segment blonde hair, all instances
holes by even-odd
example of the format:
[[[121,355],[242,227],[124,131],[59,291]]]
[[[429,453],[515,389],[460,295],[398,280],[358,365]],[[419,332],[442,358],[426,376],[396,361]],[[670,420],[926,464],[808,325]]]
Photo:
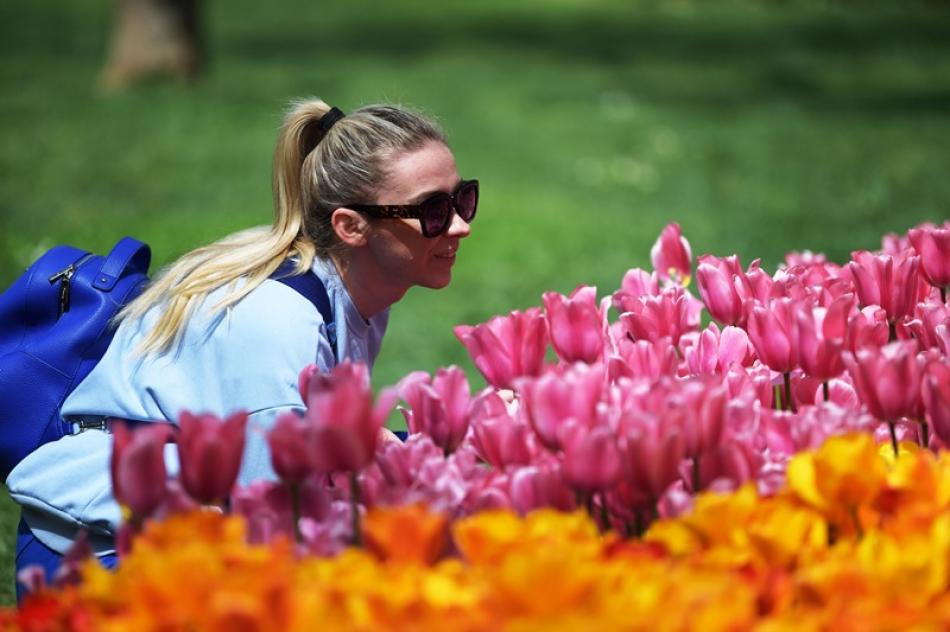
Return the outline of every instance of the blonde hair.
[[[285,117],[279,133],[273,161],[274,224],[244,230],[185,254],[155,279],[142,294],[121,310],[118,319],[140,319],[155,306],[162,311],[140,346],[142,353],[168,352],[193,313],[212,291],[230,284],[232,289],[211,308],[215,314],[237,303],[265,281],[290,256],[296,260],[295,273],[308,271],[315,257],[343,256],[346,250],[331,225],[332,211],[347,204],[375,202],[377,193],[388,174],[386,165],[400,153],[414,150],[431,141],[445,142],[444,135],[435,123],[414,112],[392,106],[378,105],[364,107],[342,118],[325,133],[320,130],[319,121],[331,108],[319,98],[295,102]]]

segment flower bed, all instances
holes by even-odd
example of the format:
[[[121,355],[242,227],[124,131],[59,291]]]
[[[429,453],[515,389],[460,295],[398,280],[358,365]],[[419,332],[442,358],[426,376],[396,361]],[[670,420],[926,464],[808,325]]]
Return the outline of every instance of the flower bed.
[[[677,225],[667,226],[651,253],[655,271],[630,270],[616,293],[598,300],[595,288],[581,287],[569,296],[546,292],[540,307],[455,329],[490,386],[475,395],[458,367],[411,374],[373,399],[364,366],[344,364],[326,376],[303,370],[299,386],[307,411],[280,417],[268,436],[277,480],[234,489],[247,417],[182,416],[177,434],[182,473],[168,481],[161,454],[171,429],[161,424],[132,432],[118,426],[112,465],[115,492],[127,519],[116,540],[122,558],[117,572],[103,571],[77,546],[51,588],[34,572],[21,578],[35,590],[21,610],[4,613],[4,626],[27,629],[274,629],[505,628],[743,629],[747,628],[942,629],[950,625],[950,424],[950,223],[886,237],[881,252],[858,252],[842,267],[810,253],[794,254],[771,276],[755,262],[744,270],[736,257],[699,256],[695,271],[701,302],[688,291],[695,261]],[[412,435],[405,443],[385,441],[379,428],[399,397]],[[716,322],[701,328],[703,306]]]

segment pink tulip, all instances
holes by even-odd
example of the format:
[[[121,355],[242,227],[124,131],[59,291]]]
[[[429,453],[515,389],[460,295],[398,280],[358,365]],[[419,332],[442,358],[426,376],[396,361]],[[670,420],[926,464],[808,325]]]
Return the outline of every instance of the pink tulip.
[[[916,228],[909,231],[908,235],[909,239],[920,258],[920,265],[923,275],[930,284],[941,289],[944,303],[946,300],[946,289],[950,284],[950,229],[944,228]]]
[[[305,407],[308,405],[309,393],[308,391],[310,382],[314,375],[319,372],[317,366],[312,363],[303,368],[298,376],[298,390]]]
[[[702,331],[696,344],[686,349],[684,355],[691,374],[723,374],[733,365],[737,364],[743,366],[749,363],[753,355],[753,349],[746,332],[739,328],[732,326],[725,326],[721,332],[716,323],[710,323],[708,327]]]
[[[220,503],[227,499],[238,475],[244,448],[247,413],[242,411],[233,414],[223,421],[212,414],[195,415],[183,411],[179,417],[180,430],[177,442],[181,467],[180,480],[186,492],[196,500],[205,504]]]
[[[726,408],[728,401],[728,391],[719,378],[705,377],[670,383],[664,395],[667,418],[663,423],[678,423],[680,426],[684,452],[688,457],[697,458],[712,450],[720,443],[723,437],[726,421]]]
[[[604,367],[600,365],[590,366],[578,364],[559,374],[552,371],[536,379],[522,379],[517,382],[518,390],[521,394],[525,413],[542,444],[552,451],[560,448],[559,434],[563,426],[571,421],[589,425],[595,423],[598,407],[605,398],[606,379]]]
[[[671,223],[664,228],[651,250],[651,258],[654,268],[661,279],[668,279],[684,286],[689,284],[692,267],[692,255],[689,243],[682,235],[680,227],[677,223]]]
[[[773,370],[782,373],[788,373],[799,365],[798,351],[799,347],[797,313],[804,306],[800,303],[788,298],[771,299],[767,305],[756,303],[749,309],[748,332],[750,340],[760,360]]]
[[[608,377],[612,382],[622,377],[631,378],[645,378],[654,382],[662,376],[671,376],[676,375],[678,367],[677,351],[668,338],[661,338],[655,341],[639,340],[634,342],[625,336],[616,343],[617,351],[608,357],[607,365]]]
[[[701,309],[702,305],[680,286],[673,286],[663,291],[659,296],[643,296],[631,305],[632,311],[621,314],[620,320],[633,340],[642,340],[655,341],[668,336],[674,346],[678,344],[680,339],[685,333],[698,330]]]
[[[509,389],[516,377],[540,375],[544,365],[544,357],[548,341],[546,322],[540,308],[531,308],[524,312],[514,311],[505,317],[497,316],[482,324],[474,326],[459,325],[454,328],[454,333],[467,349],[475,365],[489,383],[496,388]]]
[[[577,423],[564,428],[561,434],[561,439],[564,450],[563,472],[565,480],[573,489],[588,494],[607,490],[620,481],[622,462],[615,435],[605,426],[590,427]]]
[[[468,414],[471,402],[469,385],[464,372],[456,365],[445,368],[439,368],[433,378],[424,372],[414,372],[402,379],[397,387],[401,397],[409,404],[409,409],[400,411],[405,416],[410,433],[427,433],[446,454],[453,452],[464,438],[469,426]]]
[[[893,423],[905,416],[915,420],[921,418],[921,386],[922,368],[918,360],[916,343],[908,341],[890,343],[882,348],[869,347],[858,350],[855,354],[845,353],[844,360],[859,397],[870,413],[880,420]]]
[[[707,490],[721,492],[732,491],[749,481],[755,479],[764,461],[761,451],[748,441],[733,440],[718,446],[713,450],[705,454],[699,464],[698,489],[691,489],[695,493],[701,490]],[[691,488],[696,482],[688,479]]]
[[[394,388],[381,391],[374,406],[366,365],[346,362],[337,366],[328,374],[315,373],[309,385],[309,406],[305,417],[314,427],[314,448],[315,467],[322,472],[357,472],[371,462],[376,451],[382,426],[395,402],[396,394]]]
[[[680,427],[675,424],[667,424],[649,416],[638,416],[636,422],[627,424],[620,441],[624,479],[650,504],[656,503],[670,485],[680,479],[679,468],[685,456],[684,442]]]
[[[741,274],[737,256],[721,259],[708,255],[703,255],[698,258],[697,281],[701,297],[707,309],[714,319],[724,324],[733,325],[743,322],[743,300],[736,288],[733,281],[735,275]]]
[[[620,289],[612,295],[612,303],[619,312],[631,311],[630,304],[643,296],[655,296],[660,292],[656,273],[649,273],[639,268],[634,268],[627,271],[622,280]]]
[[[519,468],[512,474],[510,481],[510,494],[513,507],[522,515],[539,508],[549,507],[562,511],[572,511],[576,505],[576,496],[565,482],[561,470],[553,465],[532,465]]]
[[[942,441],[945,446],[950,446],[950,363],[935,361],[929,363],[923,378],[922,387],[922,399],[927,418],[935,435]]]
[[[735,399],[744,397],[756,400],[764,407],[771,408],[773,404],[774,393],[771,370],[758,360],[749,367],[734,365],[725,373],[724,378],[729,390],[730,398]]]
[[[292,538],[295,534],[292,492],[287,485],[269,481],[257,481],[249,485],[235,489],[232,499],[232,513],[242,516],[248,525],[248,539],[253,544],[262,544],[270,541],[279,534]],[[297,482],[298,506],[300,518],[320,521],[330,515],[330,497],[317,477],[308,477]]]
[[[897,324],[897,333],[899,338],[906,339],[912,338],[916,340],[922,349],[939,348],[941,343],[938,333],[938,329],[941,325],[945,326],[950,325],[950,307],[942,303],[929,302],[917,304],[912,315],[906,317],[902,322]]]
[[[514,420],[506,415],[501,415],[494,417],[483,418],[473,421],[472,444],[480,457],[485,461],[497,468],[503,468],[513,465],[525,465],[531,463],[533,454],[530,444],[531,429],[525,424]]]
[[[891,323],[896,322],[911,312],[917,301],[919,257],[904,253],[896,255],[875,255],[866,251],[852,252],[852,260],[848,265],[854,280],[856,294],[862,307],[877,305],[884,309]]]
[[[821,381],[827,381],[841,374],[845,370],[841,354],[845,347],[849,315],[853,307],[853,296],[843,295],[831,303],[829,308],[805,306],[796,312],[798,335],[798,355],[801,366],[806,374]]]
[[[110,468],[115,499],[131,511],[133,520],[140,520],[148,517],[158,508],[166,493],[166,470],[164,456],[164,448],[171,435],[171,426],[165,423],[157,422],[138,427],[134,431],[121,422],[117,422],[112,424],[113,446]]]
[[[602,357],[606,333],[606,302],[598,306],[595,287],[587,286],[579,286],[569,297],[553,292],[544,292],[543,299],[552,346],[558,355],[564,362],[577,362],[594,363]]]
[[[267,438],[271,454],[271,460],[274,471],[281,479],[287,482],[299,482],[316,471],[314,458],[315,442],[315,434],[312,424],[295,413],[287,413],[278,417]]]
[[[886,312],[880,307],[872,305],[864,308],[855,313],[849,318],[845,346],[847,350],[853,353],[862,348],[869,347],[882,347],[888,343],[889,331]]]

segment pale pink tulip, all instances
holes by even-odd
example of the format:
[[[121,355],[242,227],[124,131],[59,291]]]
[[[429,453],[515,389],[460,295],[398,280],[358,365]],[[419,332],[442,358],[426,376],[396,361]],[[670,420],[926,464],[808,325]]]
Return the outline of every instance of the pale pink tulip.
[[[689,243],[682,234],[680,226],[676,223],[666,225],[651,250],[651,261],[659,277],[684,286],[689,284],[692,268],[692,253]]]
[[[337,366],[328,374],[317,373],[312,377],[308,390],[310,403],[305,416],[314,427],[314,448],[315,467],[321,472],[357,472],[369,463],[375,454],[383,424],[395,402],[396,396],[395,389],[384,389],[380,393],[374,406],[366,365],[346,362]]]
[[[238,475],[244,448],[247,413],[243,411],[236,412],[223,420],[211,414],[196,415],[183,411],[179,417],[180,430],[177,443],[180,461],[180,480],[185,491],[196,500],[203,504],[222,503],[229,495]]]
[[[875,255],[866,251],[852,252],[852,260],[848,265],[854,280],[855,290],[861,306],[878,305],[884,309],[890,322],[894,323],[910,313],[917,301],[919,257],[905,253],[894,255]]]
[[[433,378],[424,372],[414,372],[403,378],[398,385],[399,395],[409,404],[409,410],[401,409],[411,433],[427,433],[446,454],[453,452],[464,438],[469,426],[468,415],[471,401],[469,384],[463,371],[457,365],[445,368],[439,368]]]
[[[598,305],[595,286],[579,286],[568,298],[556,292],[544,292],[543,299],[551,342],[557,355],[565,362],[578,362],[593,363],[602,357],[606,334],[606,314],[607,304]]]
[[[944,445],[950,445],[950,363],[936,361],[929,363],[923,378],[922,393],[922,399],[928,420],[935,435],[940,438]]]
[[[110,466],[114,497],[120,504],[130,508],[134,520],[140,520],[148,517],[158,508],[166,493],[166,469],[164,457],[165,445],[171,435],[171,426],[165,423],[157,422],[139,426],[134,430],[130,429],[121,421],[112,423],[113,445]]]
[[[933,286],[941,289],[944,302],[946,301],[946,289],[950,284],[950,229],[942,228],[916,228],[909,231],[908,235],[909,239],[920,258],[921,271],[928,282]]]
[[[461,325],[454,327],[454,333],[467,349],[476,367],[493,387],[504,389],[511,388],[514,378],[524,376],[538,376],[544,367],[544,357],[548,341],[547,327],[544,316],[539,308],[530,308],[524,312],[514,311],[505,317],[497,316],[482,324],[474,326]]]
[[[799,363],[798,352],[799,346],[798,335],[797,313],[804,305],[789,298],[777,298],[769,301],[767,305],[755,303],[749,311],[748,330],[749,338],[760,360],[773,370],[782,373],[787,373],[795,369]]]

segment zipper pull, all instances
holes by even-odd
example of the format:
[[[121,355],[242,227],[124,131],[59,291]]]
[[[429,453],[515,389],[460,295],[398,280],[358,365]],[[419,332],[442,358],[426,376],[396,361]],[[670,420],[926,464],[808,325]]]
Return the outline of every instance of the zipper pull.
[[[90,253],[87,253],[77,261],[49,277],[48,281],[51,285],[57,282],[60,282],[58,302],[58,317],[60,317],[70,308],[70,285],[72,277],[80,266],[94,256]]]

